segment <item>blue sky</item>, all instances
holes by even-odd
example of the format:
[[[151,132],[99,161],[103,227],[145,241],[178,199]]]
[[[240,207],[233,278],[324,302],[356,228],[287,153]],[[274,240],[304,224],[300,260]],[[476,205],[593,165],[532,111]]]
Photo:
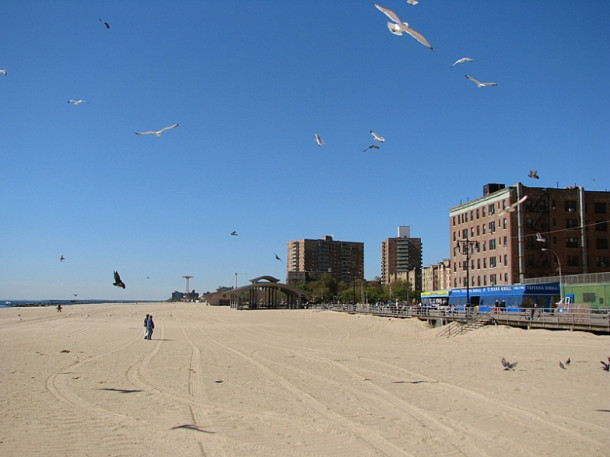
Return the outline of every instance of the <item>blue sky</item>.
[[[194,275],[189,285],[198,291],[214,290],[221,285],[246,284],[249,279],[268,273],[285,281],[286,268],[273,254],[286,258],[287,241],[333,234],[336,240],[365,242],[365,277],[380,275],[380,242],[396,235],[397,225],[411,225],[411,236],[422,238],[425,266],[449,256],[448,208],[482,195],[482,185],[492,182],[548,187],[582,185],[588,190],[608,190],[610,30],[610,2],[605,0],[555,1],[422,0],[414,7],[401,0],[380,0],[433,44],[433,52],[410,37],[389,34],[386,16],[365,0],[86,1],[6,1],[0,18],[0,68],[9,72],[0,79],[0,299],[88,298],[127,299],[167,299],[173,290],[185,290],[183,275]],[[180,126],[158,137],[133,135],[134,131],[155,130],[178,122]],[[370,129],[387,138],[379,150],[361,151],[372,143]],[[498,83],[497,87],[478,88],[463,75]],[[112,273],[116,268],[127,285],[125,290],[112,287]],[[452,62],[466,55],[476,60],[450,68]],[[526,177],[530,169],[539,170],[539,182]],[[315,131],[326,141],[322,148],[315,145]],[[88,104],[70,105],[68,99],[86,99]]]

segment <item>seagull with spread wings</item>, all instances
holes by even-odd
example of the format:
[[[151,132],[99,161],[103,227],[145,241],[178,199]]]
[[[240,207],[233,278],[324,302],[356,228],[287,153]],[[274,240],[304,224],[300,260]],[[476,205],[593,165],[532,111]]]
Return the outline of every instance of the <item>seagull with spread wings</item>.
[[[516,367],[518,362],[514,362],[512,363],[508,361],[503,357],[502,360],[502,364],[504,368],[504,370],[512,370]]]
[[[370,133],[373,137],[375,141],[381,142],[385,142],[385,138],[383,137],[382,137],[373,131],[371,129]]]
[[[499,214],[499,216],[503,216],[504,214],[514,212],[517,208],[517,207],[523,203],[529,198],[526,194],[525,196],[520,199],[514,203],[503,209]]]
[[[380,11],[384,13],[392,22],[387,22],[387,25],[390,32],[396,35],[401,35],[404,33],[406,33],[414,38],[422,44],[432,50],[433,50],[433,47],[423,35],[411,28],[407,22],[403,22],[395,12],[389,9],[383,7],[375,3],[373,3],[376,8]]]
[[[0,69],[0,74],[2,74],[6,76],[7,74],[7,70],[5,69]]]
[[[371,149],[380,149],[380,146],[378,146],[373,144],[363,150],[362,152],[365,152]]]
[[[67,103],[72,104],[75,106],[77,106],[82,103],[88,103],[86,100],[82,99],[71,99],[67,101],[69,102]]]
[[[99,21],[108,29],[110,29],[110,25],[107,22],[103,21],[100,17]]]
[[[153,131],[135,132],[134,130],[134,134],[139,135],[146,135],[153,134],[157,136],[158,137],[160,137],[162,133],[168,130],[175,128],[180,125],[177,123],[163,128],[157,131]]]
[[[530,170],[528,176],[529,177],[535,179],[539,179],[538,172],[537,174],[537,170]]]
[[[473,62],[475,60],[469,57],[464,57],[455,61],[451,66],[452,67],[456,66],[457,64],[469,62]]]
[[[469,75],[465,75],[466,78],[471,81],[477,84],[478,88],[490,86],[497,86],[497,83],[495,82],[481,82],[478,80]]]

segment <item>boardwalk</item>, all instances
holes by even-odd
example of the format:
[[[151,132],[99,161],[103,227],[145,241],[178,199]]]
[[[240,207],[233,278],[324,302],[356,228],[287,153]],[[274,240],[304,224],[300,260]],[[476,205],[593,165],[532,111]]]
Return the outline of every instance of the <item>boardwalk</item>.
[[[377,306],[366,304],[359,304],[355,305],[331,305],[330,309],[337,311],[378,315],[386,317],[407,318],[418,318],[429,322],[431,326],[441,326],[453,322],[457,322],[464,325],[471,323],[484,324],[498,324],[524,328],[540,328],[588,331],[601,334],[610,334],[610,308],[598,309],[593,310],[589,308],[575,307],[568,313],[559,313],[540,310],[527,310],[519,312],[502,312],[498,310],[487,312],[479,312],[474,308],[464,311],[455,311],[432,309],[420,309],[408,307],[398,308],[394,306]]]

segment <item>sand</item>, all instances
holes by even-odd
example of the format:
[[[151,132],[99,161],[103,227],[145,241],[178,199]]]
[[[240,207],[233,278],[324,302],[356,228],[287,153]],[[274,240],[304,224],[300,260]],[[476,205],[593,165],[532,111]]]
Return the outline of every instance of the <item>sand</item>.
[[[312,310],[276,310],[242,311],[196,304],[152,304],[67,305],[60,314],[53,307],[0,309],[0,410],[0,456],[359,456],[610,456],[610,373],[602,371],[600,361],[610,356],[610,337],[581,332],[519,329],[493,325],[451,338],[438,337],[439,329],[432,329],[416,319],[395,319]],[[156,328],[151,341],[144,340],[143,317],[154,311]],[[519,361],[515,371],[503,371],[500,360]],[[570,356],[572,362],[564,371],[557,365]]]

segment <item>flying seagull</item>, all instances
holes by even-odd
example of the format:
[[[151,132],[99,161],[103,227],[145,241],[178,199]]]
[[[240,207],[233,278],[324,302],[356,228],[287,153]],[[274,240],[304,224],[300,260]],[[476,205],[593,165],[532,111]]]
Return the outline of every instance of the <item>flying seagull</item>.
[[[229,234],[232,236],[238,236],[238,233],[235,231],[233,231]]]
[[[520,205],[527,200],[528,196],[526,195],[520,199],[516,202],[503,209],[504,210],[499,213],[499,217],[507,213],[514,212],[517,208]]]
[[[504,370],[512,370],[516,367],[518,362],[509,363],[503,356],[502,360],[502,364],[504,368]]]
[[[408,23],[401,20],[396,13],[375,3],[373,3],[376,8],[380,11],[384,13],[392,22],[388,22],[387,25],[390,32],[396,35],[402,35],[403,33],[407,33],[429,49],[433,50],[432,45],[427,41],[425,37],[418,32],[411,28],[410,28]]]
[[[481,82],[474,78],[469,75],[465,75],[466,78],[471,81],[475,83],[476,83],[479,88],[489,86],[497,86],[497,83],[493,82]]]
[[[318,145],[321,146],[325,143],[324,142],[321,138],[318,133],[315,133],[315,140]]]
[[[63,262],[65,259],[66,258],[62,255],[61,254],[60,261],[61,262]]]
[[[275,253],[274,253],[276,260],[279,260],[277,261],[283,262],[281,258]]]
[[[542,236],[540,232],[537,232],[536,235],[536,241],[539,242],[545,243],[546,241],[546,239]]]
[[[108,29],[110,29],[110,25],[107,22],[103,21],[100,17],[99,21]]]
[[[177,123],[170,126],[165,127],[160,130],[156,131],[135,132],[134,133],[134,134],[139,135],[146,135],[153,134],[157,136],[158,137],[160,137],[162,133],[166,131],[174,128],[180,125]]]
[[[565,363],[566,366],[570,365],[571,361],[571,360],[572,359],[568,358]]]
[[[6,76],[7,74],[7,70],[5,69],[0,69],[0,74],[2,74]]]
[[[529,177],[535,179],[539,179],[538,172],[537,174],[537,170],[530,170],[528,176]]]
[[[384,142],[385,142],[385,138],[380,136],[373,131],[371,129],[370,133],[373,137],[375,141]]]
[[[363,150],[362,152],[365,152],[370,149],[380,149],[380,147],[376,145],[372,144],[374,145],[371,145]]]
[[[126,286],[125,285],[121,279],[118,272],[116,271],[114,271],[114,281],[113,285],[117,287],[121,287],[121,288],[125,289]]]
[[[600,361],[600,362],[602,365],[602,369],[605,371],[610,371],[610,359],[609,357],[609,362],[607,363],[603,361]]]
[[[454,66],[461,63],[472,62],[475,60],[469,57],[464,57],[455,61],[451,66],[451,67],[455,67]]]
[[[89,103],[85,100],[81,99],[72,99],[68,100],[68,103],[75,104],[73,105],[77,106],[82,103]]]
[[[418,4],[418,1],[416,0],[407,0],[407,3],[411,5],[413,5],[413,6]]]

